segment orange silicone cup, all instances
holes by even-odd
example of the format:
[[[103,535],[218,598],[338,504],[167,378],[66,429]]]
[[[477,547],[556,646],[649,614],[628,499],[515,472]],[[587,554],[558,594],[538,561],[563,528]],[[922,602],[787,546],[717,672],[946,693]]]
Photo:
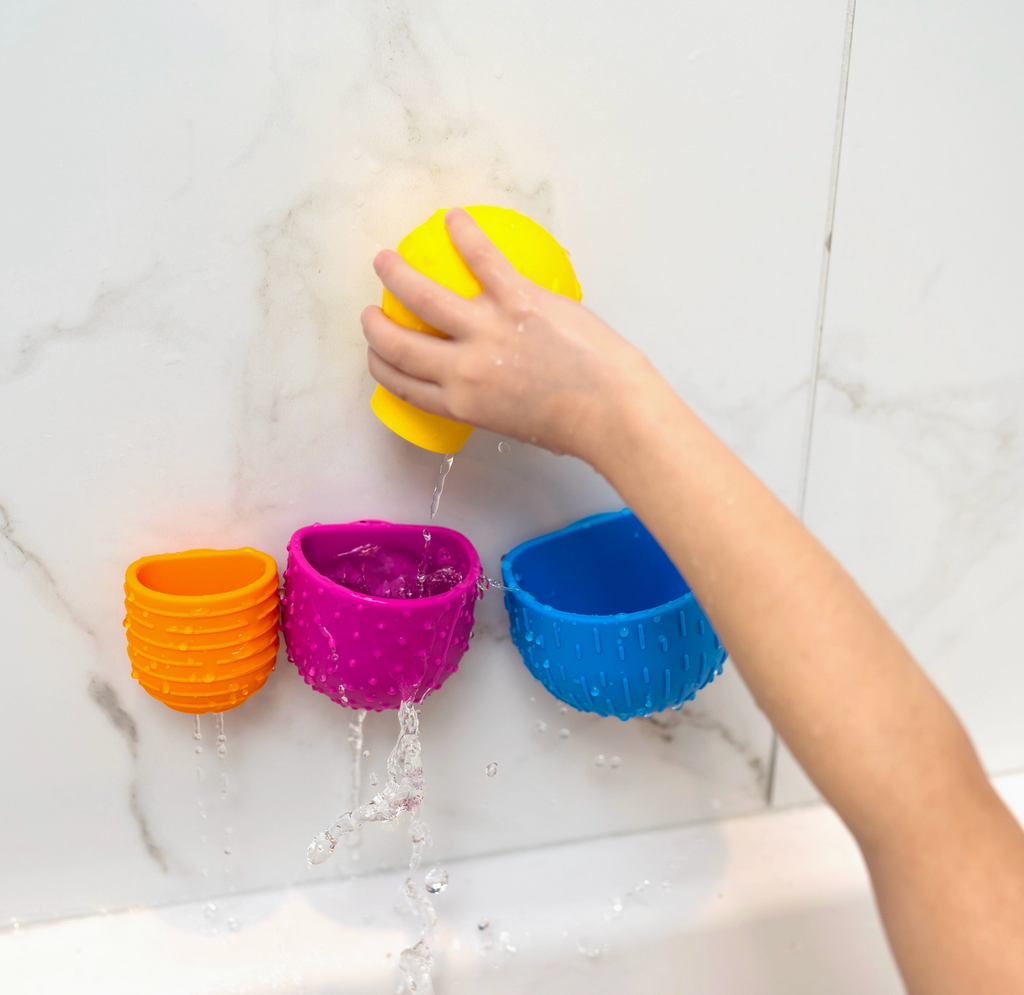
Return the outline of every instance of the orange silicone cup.
[[[127,641],[133,676],[148,693],[175,710],[196,714],[229,710],[246,700],[263,686],[275,665],[279,639],[278,569],[274,560],[268,554],[249,548],[233,550],[200,549],[140,558],[128,567],[125,580]]]

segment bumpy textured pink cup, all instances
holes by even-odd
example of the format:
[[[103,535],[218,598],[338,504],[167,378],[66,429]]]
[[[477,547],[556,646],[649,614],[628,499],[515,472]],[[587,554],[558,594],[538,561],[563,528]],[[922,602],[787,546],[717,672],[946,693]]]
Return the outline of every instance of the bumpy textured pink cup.
[[[377,711],[397,709],[403,700],[421,701],[455,672],[468,644],[482,568],[473,545],[457,531],[430,526],[430,542],[426,542],[423,526],[395,524],[382,521],[359,521],[345,524],[313,525],[296,531],[289,542],[281,609],[282,627],[288,655],[307,684],[340,704]],[[344,584],[346,562],[371,563],[367,570],[373,574],[375,549],[389,562],[404,553],[406,564],[423,561],[424,567],[411,572],[436,578],[433,590],[457,579],[449,589],[423,597],[407,597],[406,579],[415,587],[416,578],[394,568],[389,581],[387,565],[374,573],[376,588],[400,595],[396,597],[364,593]]]

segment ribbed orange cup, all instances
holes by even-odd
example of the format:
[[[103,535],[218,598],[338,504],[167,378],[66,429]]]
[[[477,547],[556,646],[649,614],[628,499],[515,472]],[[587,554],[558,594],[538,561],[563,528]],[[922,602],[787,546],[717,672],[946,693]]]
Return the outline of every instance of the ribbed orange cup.
[[[249,548],[230,550],[201,549],[144,557],[131,564],[126,571],[125,591],[127,643],[132,674],[149,694],[175,710],[196,714],[226,711],[239,705],[262,687],[275,665],[278,646],[279,584],[276,562],[268,554]]]

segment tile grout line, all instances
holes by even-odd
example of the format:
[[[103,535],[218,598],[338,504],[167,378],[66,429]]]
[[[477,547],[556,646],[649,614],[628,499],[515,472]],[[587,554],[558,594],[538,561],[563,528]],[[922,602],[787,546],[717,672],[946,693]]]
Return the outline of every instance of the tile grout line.
[[[805,520],[806,503],[813,432],[831,257],[831,253],[841,156],[856,7],[856,0],[848,0],[846,17],[830,175],[825,234],[823,246],[815,320],[804,436],[800,468],[797,514],[801,522]],[[773,729],[766,790],[766,802],[770,808],[774,803],[775,779],[780,740],[777,732]]]
[[[831,253],[841,156],[856,4],[856,0],[848,0],[844,41],[829,186],[829,192],[814,331],[810,380],[803,449],[801,461],[798,507],[798,516],[802,522],[805,516],[807,491],[817,389],[830,268]]]

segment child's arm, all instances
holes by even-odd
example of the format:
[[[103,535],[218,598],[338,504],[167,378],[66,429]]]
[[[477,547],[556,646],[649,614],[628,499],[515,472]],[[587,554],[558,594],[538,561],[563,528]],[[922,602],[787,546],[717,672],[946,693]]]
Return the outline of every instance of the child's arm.
[[[543,290],[519,275],[464,211],[448,213],[449,232],[485,290],[467,301],[418,274],[393,252],[379,253],[374,265],[383,282],[409,309],[451,337],[446,340],[407,331],[371,306],[362,315],[371,372],[386,388],[422,408],[585,459],[603,474],[654,534],[687,579],[755,698],[814,782],[854,833],[865,857],[892,947],[911,993],[1012,995],[1024,993],[1024,834],[992,789],[965,732],[948,705],[845,571],[798,521],[685,405],[643,356],[581,305]]]

